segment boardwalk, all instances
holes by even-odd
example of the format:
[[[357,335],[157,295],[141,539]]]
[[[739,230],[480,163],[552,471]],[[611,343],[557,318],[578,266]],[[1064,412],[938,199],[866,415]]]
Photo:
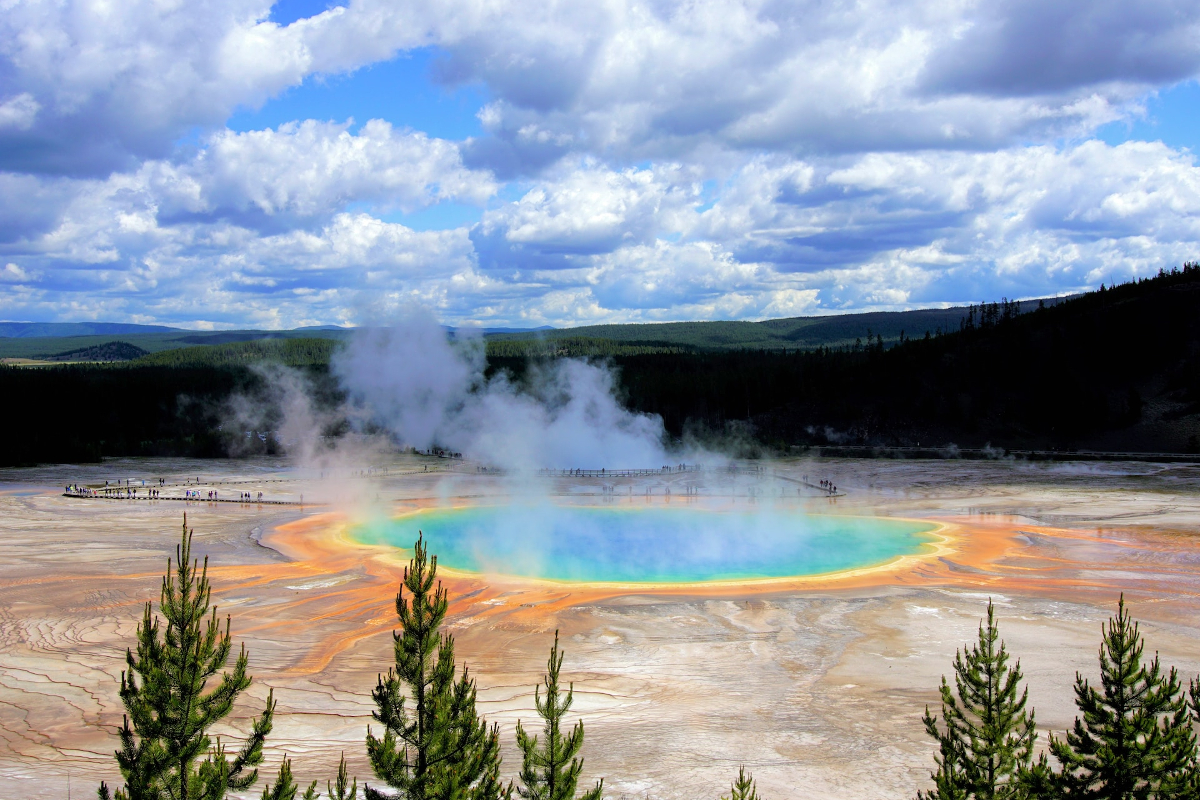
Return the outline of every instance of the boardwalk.
[[[612,469],[538,469],[532,474],[540,478],[608,481],[620,479],[655,479],[664,484],[667,496],[671,495],[671,485],[681,481],[687,484],[684,496],[695,497],[711,494],[715,489],[703,487],[704,480],[743,476],[759,481],[786,481],[830,498],[846,496],[844,491],[836,491],[801,478],[789,476],[757,464],[709,466],[690,464],[680,464],[656,468]],[[231,486],[294,483],[295,478],[272,478],[202,481],[198,476],[195,482],[145,483],[139,486],[132,481],[102,486],[80,486],[72,483],[61,496],[69,498],[120,501],[160,501],[195,503],[218,503],[263,506],[322,506],[326,503],[297,500],[239,498],[154,494],[166,490],[199,491],[191,487]],[[384,471],[362,470],[341,477],[372,479],[459,474],[475,475],[480,478],[518,476],[521,472],[492,467],[478,466],[473,469]],[[747,497],[761,496],[763,489],[747,488]],[[605,494],[612,494],[615,487],[605,485]],[[653,488],[646,487],[646,495],[653,495]]]
[[[61,495],[68,498],[101,500],[125,502],[146,502],[171,501],[193,503],[219,503],[263,506],[267,505],[280,506],[304,506],[323,505],[320,503],[282,500],[264,500],[228,499],[224,498],[214,499],[197,497],[163,496],[156,497],[135,495],[131,496],[113,496],[88,492],[65,492]]]
[[[741,475],[762,476],[765,470],[759,466],[740,466],[736,465],[715,467],[707,467],[696,465],[682,465],[673,467],[664,467],[656,469],[540,469],[536,474],[542,477],[570,477],[611,479],[633,477],[658,477],[684,475],[702,475],[706,474],[719,475]],[[503,474],[502,470],[490,469],[483,474]]]

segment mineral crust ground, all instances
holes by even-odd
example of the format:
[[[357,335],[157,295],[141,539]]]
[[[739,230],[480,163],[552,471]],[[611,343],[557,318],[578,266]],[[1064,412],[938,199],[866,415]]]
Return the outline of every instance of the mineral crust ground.
[[[373,781],[363,748],[376,676],[390,665],[395,597],[406,553],[358,544],[348,533],[355,522],[434,504],[489,502],[532,491],[565,503],[665,503],[709,502],[785,504],[811,512],[900,517],[941,523],[939,541],[926,552],[875,568],[806,579],[682,586],[589,586],[445,572],[452,602],[447,629],[478,682],[483,715],[500,725],[507,778],[520,768],[512,734],[517,719],[534,722],[533,699],[556,628],[567,654],[562,674],[575,683],[576,710],[586,722],[585,779],[605,778],[607,797],[718,798],[743,763],[752,770],[764,798],[908,798],[927,785],[934,750],[919,721],[957,650],[973,638],[989,597],[994,600],[1007,646],[1022,662],[1042,736],[1071,724],[1074,673],[1095,676],[1100,630],[1123,591],[1149,645],[1187,678],[1200,672],[1200,469],[1187,465],[864,460],[782,461],[766,464],[760,477],[649,476],[523,480],[416,457],[395,457],[366,468],[306,472],[281,461],[136,460],[0,472],[0,778],[13,798],[91,796],[100,780],[120,783],[112,756],[122,712],[117,689],[144,603],[155,600],[186,510],[198,553],[209,558],[215,601],[233,620],[234,641],[247,644],[254,681],[224,732],[236,739],[273,687],[280,707],[264,770],[272,773],[287,752],[300,781],[331,778],[342,750],[359,780]],[[227,497],[241,490],[304,506],[93,500],[61,496],[66,483],[99,484],[115,478],[158,479]],[[844,496],[826,498],[798,483],[803,478],[832,480]]]

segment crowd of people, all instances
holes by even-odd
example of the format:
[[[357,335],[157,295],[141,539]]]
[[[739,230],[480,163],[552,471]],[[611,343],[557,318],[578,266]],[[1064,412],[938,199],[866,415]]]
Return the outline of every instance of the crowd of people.
[[[140,479],[136,482],[129,479],[106,480],[103,487],[90,487],[75,483],[64,485],[64,493],[73,496],[118,499],[163,499],[161,487],[166,487],[166,478],[155,479],[151,488],[146,488],[146,480]],[[183,499],[191,501],[220,501],[219,490],[185,489]],[[239,492],[238,502],[263,502],[264,497],[263,492],[247,492]],[[195,483],[200,484],[200,478],[196,477]],[[188,485],[193,482],[189,478]],[[182,499],[177,497],[168,499]]]

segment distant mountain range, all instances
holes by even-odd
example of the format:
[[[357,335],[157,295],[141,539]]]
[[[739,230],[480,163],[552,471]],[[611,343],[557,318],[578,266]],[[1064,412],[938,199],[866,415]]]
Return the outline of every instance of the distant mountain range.
[[[288,330],[272,331],[262,331],[251,329],[240,331],[198,331],[168,326],[102,322],[72,323],[48,322],[0,322],[0,338],[52,338],[86,336],[99,336],[178,332],[206,336],[243,333],[251,333],[267,335],[303,332],[343,332],[355,329],[347,326],[329,325],[303,326]],[[541,326],[534,328],[504,327],[481,328],[484,334],[510,334],[554,330],[553,326]],[[458,329],[448,326],[447,331],[454,331]]]
[[[478,330],[491,341],[518,343],[523,341],[562,342],[571,354],[582,345],[583,353],[592,352],[588,342],[603,341],[617,343],[624,348],[681,348],[701,350],[787,350],[850,345],[870,339],[890,343],[956,329],[969,313],[969,306],[940,309],[921,309],[899,312],[870,312],[788,318],[762,321],[710,321],[598,325],[567,328],[544,326],[536,328],[492,327]],[[159,326],[118,323],[40,323],[0,322],[0,358],[52,359],[120,341],[150,353],[200,345],[219,345],[277,339],[314,338],[345,340],[356,329],[331,325],[309,326],[288,330],[237,330],[203,331]],[[1021,301],[1014,305],[1021,314],[1042,306],[1052,306],[1068,298]],[[461,329],[444,326],[451,337]]]
[[[81,353],[119,343],[150,353],[200,345],[218,345],[265,340],[311,338],[344,340],[356,329],[331,325],[309,326],[288,330],[236,330],[202,331],[164,326],[98,322],[88,323],[0,322],[0,358],[15,358],[41,360],[76,360]],[[484,336],[501,335],[534,335],[553,330],[547,326],[539,329],[501,328],[483,328]],[[456,329],[446,328],[452,336]]]
[[[84,336],[104,336],[134,334],[159,333],[177,331],[181,329],[157,325],[145,325],[122,323],[96,322],[68,323],[46,322],[0,322],[0,338],[50,338]]]

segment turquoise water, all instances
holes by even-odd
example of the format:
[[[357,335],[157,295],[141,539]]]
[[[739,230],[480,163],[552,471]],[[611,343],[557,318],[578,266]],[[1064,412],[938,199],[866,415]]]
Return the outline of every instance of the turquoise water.
[[[935,525],[909,521],[877,518],[807,515],[791,510],[715,511],[690,506],[614,508],[547,505],[507,505],[423,511],[384,522],[365,525],[355,531],[356,539],[410,549],[421,529],[440,564],[458,570],[566,581],[639,583],[694,582],[814,575],[879,564],[901,555],[920,552]]]

